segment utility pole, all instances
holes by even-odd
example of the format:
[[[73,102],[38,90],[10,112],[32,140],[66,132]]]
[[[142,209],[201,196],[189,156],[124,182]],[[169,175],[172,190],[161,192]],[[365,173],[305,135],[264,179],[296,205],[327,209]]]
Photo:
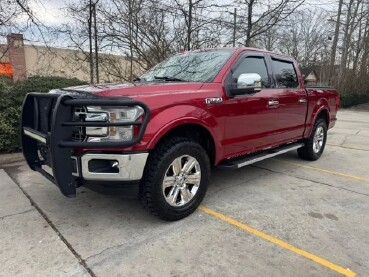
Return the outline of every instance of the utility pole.
[[[234,17],[233,26],[233,47],[237,46],[236,45],[236,29],[237,25],[236,27],[237,19],[237,8],[234,8],[234,14],[233,12]]]
[[[99,81],[99,70],[98,53],[98,46],[97,31],[96,14],[96,7],[98,0],[97,2],[93,4],[93,8],[94,26],[94,31],[95,49],[95,62],[96,78],[96,82],[98,85]]]

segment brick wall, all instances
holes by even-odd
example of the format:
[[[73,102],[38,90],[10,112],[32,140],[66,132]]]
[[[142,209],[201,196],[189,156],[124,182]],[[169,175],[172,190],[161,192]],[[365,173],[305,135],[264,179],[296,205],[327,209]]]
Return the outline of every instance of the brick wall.
[[[15,81],[23,79],[27,78],[26,77],[26,64],[24,46],[23,35],[21,34],[10,34],[7,36],[8,48],[8,55],[9,61],[11,64],[13,71],[13,80]]]

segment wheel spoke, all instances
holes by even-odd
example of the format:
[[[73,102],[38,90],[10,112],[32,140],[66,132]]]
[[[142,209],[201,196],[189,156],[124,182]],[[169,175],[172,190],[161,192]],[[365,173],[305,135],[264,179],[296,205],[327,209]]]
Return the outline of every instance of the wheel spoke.
[[[198,171],[197,173],[189,175],[186,178],[186,183],[188,184],[192,184],[198,186],[200,183],[201,179],[201,175]]]
[[[183,172],[188,174],[188,172],[189,174],[195,165],[197,161],[193,157],[189,157],[187,161],[184,165],[182,169]]]
[[[321,134],[321,128],[318,128],[316,136],[319,137]]]
[[[175,177],[173,176],[165,176],[164,179],[163,184],[164,188],[168,188],[169,187],[174,186],[175,181]]]
[[[167,197],[166,196],[167,201],[173,205],[174,204],[176,204],[176,201],[178,197],[178,195],[180,191],[180,189],[178,187],[174,186],[173,187]]]
[[[192,195],[188,188],[185,188],[181,190],[181,198],[184,203],[187,203],[192,197]]]
[[[173,171],[174,175],[178,175],[181,171],[182,165],[182,160],[180,156],[179,158],[177,158],[173,161],[172,166]]]

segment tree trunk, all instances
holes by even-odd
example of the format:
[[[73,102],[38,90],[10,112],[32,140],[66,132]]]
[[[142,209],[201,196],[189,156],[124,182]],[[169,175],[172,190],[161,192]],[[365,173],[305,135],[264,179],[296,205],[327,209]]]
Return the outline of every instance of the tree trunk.
[[[332,78],[335,64],[337,47],[339,35],[340,22],[341,18],[342,10],[343,0],[339,0],[338,10],[337,15],[335,30],[334,37],[332,45],[331,57],[330,62],[330,66],[328,78],[330,84]]]
[[[360,77],[361,75],[363,79],[367,74],[368,73],[369,59],[369,19],[367,19],[366,26],[366,30],[363,39],[363,44],[364,46],[363,53],[361,61],[360,72]]]
[[[350,44],[352,35],[354,29],[355,21],[357,14],[360,2],[361,1],[357,1],[357,4],[353,13],[353,15],[351,11],[353,7],[354,1],[355,0],[350,0],[348,8],[345,26],[344,42],[342,55],[340,72],[342,76],[343,71],[346,69],[348,56],[350,48]]]
[[[187,35],[187,45],[186,47],[188,51],[191,50],[191,43],[192,29],[192,25],[193,7],[193,1],[191,0],[189,0],[189,5],[188,18]]]
[[[94,82],[94,69],[93,52],[92,33],[92,5],[91,0],[90,0],[89,5],[89,13],[88,24],[88,28],[89,36],[88,34],[89,40],[89,54],[90,72],[90,83],[93,84]]]
[[[248,7],[247,22],[246,39],[245,47],[250,47],[251,45],[251,38],[252,24],[252,20],[253,10],[254,0],[250,0],[250,1],[247,6]]]

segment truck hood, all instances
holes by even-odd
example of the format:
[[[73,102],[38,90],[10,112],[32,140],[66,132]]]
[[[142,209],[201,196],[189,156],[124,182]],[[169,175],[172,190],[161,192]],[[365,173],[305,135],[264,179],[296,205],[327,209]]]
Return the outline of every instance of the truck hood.
[[[99,96],[110,97],[116,97],[127,96],[131,98],[137,98],[135,97],[144,98],[150,96],[156,95],[171,94],[186,93],[196,91],[202,87],[203,83],[174,82],[155,82],[151,83],[138,83],[130,84],[132,83],[120,84],[106,84],[90,85],[78,86],[65,88],[61,91],[70,92],[80,94],[91,94]],[[56,91],[52,91],[50,92],[60,92],[60,90]]]

